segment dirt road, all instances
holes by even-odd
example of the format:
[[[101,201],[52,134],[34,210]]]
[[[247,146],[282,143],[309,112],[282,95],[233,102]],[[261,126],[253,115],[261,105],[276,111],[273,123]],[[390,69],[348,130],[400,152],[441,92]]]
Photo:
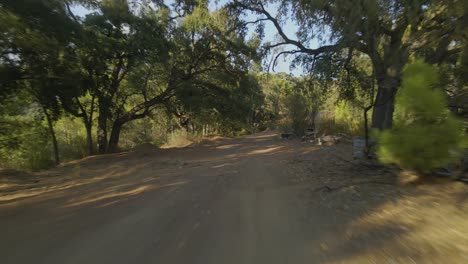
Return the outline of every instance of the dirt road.
[[[216,263],[251,264],[272,263],[468,263],[468,223],[467,191],[465,186],[452,183],[406,187],[396,186],[394,177],[385,171],[354,165],[350,160],[350,144],[328,147],[317,147],[298,142],[278,139],[277,135],[269,133],[235,139],[222,139],[206,142],[196,147],[162,150],[144,146],[130,152],[93,157],[42,173],[39,182],[34,182],[21,189],[16,186],[7,186],[0,194],[0,263],[78,263]]]

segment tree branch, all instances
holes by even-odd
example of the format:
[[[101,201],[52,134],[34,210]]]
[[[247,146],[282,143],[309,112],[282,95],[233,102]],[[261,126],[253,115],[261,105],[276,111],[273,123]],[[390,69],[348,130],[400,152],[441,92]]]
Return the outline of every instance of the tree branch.
[[[236,0],[233,4],[238,6],[246,10],[249,10],[265,16],[267,18],[263,18],[260,20],[264,21],[268,20],[272,22],[278,33],[282,37],[283,41],[282,43],[274,44],[273,46],[277,46],[289,44],[296,46],[301,53],[305,53],[311,55],[316,55],[321,53],[330,52],[334,52],[340,50],[343,46],[339,43],[332,45],[327,45],[320,47],[316,49],[307,48],[300,42],[296,40],[289,38],[283,30],[280,24],[277,19],[272,16],[265,8],[262,3],[258,3],[258,8],[250,5],[246,5]]]
[[[260,18],[262,19],[258,19],[254,21],[251,21],[243,23],[244,26],[251,24],[256,24],[263,21],[269,21],[269,19],[267,18]]]
[[[65,5],[67,9],[68,12],[72,18],[76,23],[79,23],[79,21],[75,15],[73,13],[70,7],[70,3],[67,1],[65,1]]]
[[[300,50],[292,50],[288,51],[283,51],[277,54],[274,59],[272,63],[273,65],[272,69],[273,71],[274,72],[275,72],[274,67],[275,69],[276,63],[277,61],[280,56],[286,54],[291,54],[302,53],[302,51]]]

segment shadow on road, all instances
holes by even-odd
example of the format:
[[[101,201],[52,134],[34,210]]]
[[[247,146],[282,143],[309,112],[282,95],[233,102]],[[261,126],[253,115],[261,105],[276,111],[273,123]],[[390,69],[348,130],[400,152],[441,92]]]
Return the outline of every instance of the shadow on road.
[[[94,254],[100,254],[104,263],[118,256],[120,263],[221,263],[262,263],[379,263],[391,261],[395,263],[462,263],[468,256],[468,227],[467,188],[462,184],[450,183],[399,186],[399,176],[384,168],[371,168],[357,164],[351,158],[351,144],[343,143],[333,146],[316,146],[309,143],[282,139],[272,132],[232,139],[219,138],[188,147],[177,149],[148,148],[108,155],[89,157],[42,173],[39,182],[13,188],[0,192],[0,231],[7,239],[0,243],[0,255],[12,256],[9,263],[19,263],[38,252],[44,251],[54,257],[47,263],[58,263],[69,256],[78,254],[74,249],[92,237],[100,241],[100,252],[94,252],[92,243],[86,247],[93,252],[75,257],[83,262]],[[130,253],[112,254],[117,246],[128,247],[128,235],[141,245]],[[67,243],[61,252],[53,252],[49,243]],[[26,256],[9,253],[23,251]],[[63,227],[54,231],[53,226]]]

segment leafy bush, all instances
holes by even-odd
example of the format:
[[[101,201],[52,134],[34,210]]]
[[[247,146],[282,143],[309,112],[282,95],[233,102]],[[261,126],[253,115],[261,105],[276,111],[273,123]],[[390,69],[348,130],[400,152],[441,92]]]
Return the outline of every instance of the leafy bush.
[[[364,133],[363,129],[364,125],[363,110],[346,101],[337,101],[334,106],[325,108],[325,110],[320,112],[318,116],[316,116],[315,121],[315,127],[317,131],[320,135],[326,135],[340,133],[344,133],[349,135],[358,136],[362,136]]]
[[[327,96],[321,106],[320,111],[315,118],[315,128],[320,135],[324,135],[340,133],[344,133],[349,135],[362,136],[364,135],[364,122],[363,109],[360,107],[353,101],[349,99],[340,97],[340,93],[343,87],[337,86],[333,86],[327,89]],[[361,100],[362,95],[357,94],[355,100]]]
[[[10,137],[11,140],[4,141],[11,144],[1,146],[0,151],[0,167],[29,170],[34,171],[48,168],[53,166],[52,149],[50,142],[50,137],[46,128],[39,121],[35,123],[31,123],[29,129],[21,129]]]
[[[25,108],[25,99],[21,96],[8,98],[0,104],[0,167],[27,170],[38,170],[47,168],[53,165],[53,154],[50,137],[44,118],[37,104],[29,103]]]
[[[363,115],[363,111],[362,109],[351,104],[345,101],[340,101],[335,108],[335,122],[340,131],[339,132],[348,134],[353,135],[362,135],[363,133],[364,120]]]
[[[54,163],[52,157],[53,150],[52,149],[52,145],[50,139],[50,135],[45,127],[38,125],[31,128],[32,133],[28,136],[23,137],[23,141],[19,150],[19,158],[18,160],[24,163],[19,167],[27,168],[33,171],[45,169],[52,167]]]
[[[65,116],[55,123],[55,130],[59,148],[60,157],[62,161],[66,161],[83,158],[87,155],[86,131],[80,119]]]
[[[308,102],[304,95],[296,92],[291,94],[286,97],[285,104],[290,123],[291,128],[295,135],[299,136],[303,135],[307,127],[308,123],[308,118],[310,113],[309,106]]]
[[[384,163],[394,163],[404,168],[412,169],[419,172],[427,172],[445,166],[458,159],[465,142],[465,137],[462,131],[463,123],[454,117],[447,108],[444,93],[434,86],[438,80],[437,72],[430,66],[419,61],[407,66],[403,74],[402,85],[396,96],[396,109],[394,117],[394,128],[378,133],[379,148],[377,153],[380,160]]]

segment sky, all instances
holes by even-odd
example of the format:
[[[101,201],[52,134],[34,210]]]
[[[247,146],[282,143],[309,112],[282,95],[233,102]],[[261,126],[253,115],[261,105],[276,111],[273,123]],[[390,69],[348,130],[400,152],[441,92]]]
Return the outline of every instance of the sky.
[[[283,72],[297,76],[302,75],[302,68],[299,67],[293,70],[290,70],[290,65],[293,58],[292,56],[285,57],[283,56],[277,60],[277,64],[275,68],[275,72]],[[262,42],[269,42],[274,43],[280,39],[274,26],[271,22],[266,22],[265,27],[265,36]],[[283,26],[283,30],[287,35],[290,39],[296,39],[295,34],[297,32],[298,26],[291,20],[286,20]],[[76,15],[83,17],[91,11],[79,5],[72,8],[72,12]],[[210,5],[210,9],[213,10],[217,9],[226,3],[224,0],[220,1],[212,1]],[[266,6],[271,15],[276,15],[278,11],[278,4]],[[251,13],[247,15],[246,19],[250,21],[254,21],[259,18],[254,14]],[[318,42],[316,40],[312,40],[311,43],[312,46],[318,46]],[[294,46],[284,46],[284,50],[294,49]],[[250,31],[253,32],[255,25],[250,25]],[[168,5],[173,1],[165,0],[166,5]],[[272,55],[266,59],[269,63]],[[269,70],[272,72],[272,69]],[[264,69],[265,71],[268,69]]]

